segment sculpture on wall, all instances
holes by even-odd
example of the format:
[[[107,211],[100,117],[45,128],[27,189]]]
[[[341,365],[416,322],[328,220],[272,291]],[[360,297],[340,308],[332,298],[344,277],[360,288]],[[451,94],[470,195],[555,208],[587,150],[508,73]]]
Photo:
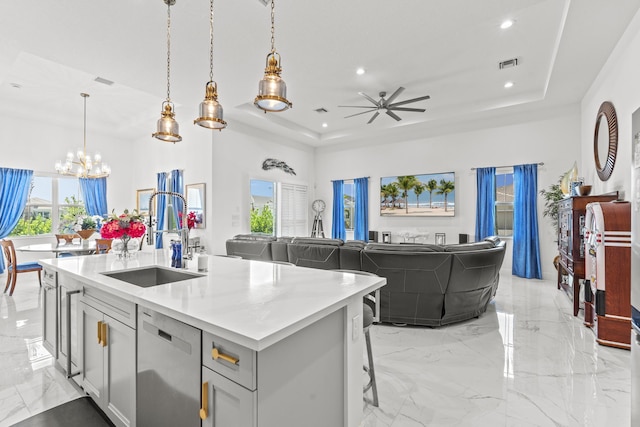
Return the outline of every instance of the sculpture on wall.
[[[283,161],[271,158],[268,158],[263,161],[262,168],[264,170],[268,170],[276,168],[281,170],[287,173],[292,175],[296,175],[295,171]]]

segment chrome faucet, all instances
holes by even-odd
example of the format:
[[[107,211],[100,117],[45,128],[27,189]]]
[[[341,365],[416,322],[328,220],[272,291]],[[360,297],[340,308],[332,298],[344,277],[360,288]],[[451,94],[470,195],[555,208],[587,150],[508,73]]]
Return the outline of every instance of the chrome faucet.
[[[147,241],[148,245],[153,246],[155,245],[155,234],[153,230],[153,223],[152,219],[154,214],[153,209],[153,200],[158,195],[163,195],[179,197],[183,203],[182,227],[180,231],[182,250],[181,268],[186,268],[187,266],[186,260],[192,258],[191,249],[189,247],[188,236],[189,232],[187,214],[187,202],[185,197],[180,193],[169,191],[154,191],[149,200],[149,217]],[[158,230],[157,232],[161,233],[169,230]]]

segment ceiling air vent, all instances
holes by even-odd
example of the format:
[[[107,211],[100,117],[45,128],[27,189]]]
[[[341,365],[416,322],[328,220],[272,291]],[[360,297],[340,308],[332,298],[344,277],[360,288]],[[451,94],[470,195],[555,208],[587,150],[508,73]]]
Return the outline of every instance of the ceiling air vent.
[[[516,67],[518,64],[518,60],[517,58],[513,58],[513,59],[506,60],[501,62],[499,62],[499,69],[503,69]]]
[[[104,78],[100,77],[97,77],[93,80],[95,81],[99,83],[100,83],[111,86],[112,84],[113,86],[114,82]]]
[[[321,107],[314,110],[314,111],[321,114],[326,113],[329,111],[323,107]]]

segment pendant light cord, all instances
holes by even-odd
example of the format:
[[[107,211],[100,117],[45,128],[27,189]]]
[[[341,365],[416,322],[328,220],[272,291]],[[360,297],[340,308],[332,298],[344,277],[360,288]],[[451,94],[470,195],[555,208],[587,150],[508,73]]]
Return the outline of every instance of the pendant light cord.
[[[87,158],[86,151],[86,109],[87,97],[90,95],[84,93],[80,95],[83,97],[84,101],[84,109],[83,130],[83,154],[84,158],[83,163],[83,168],[85,171],[85,175],[87,174],[86,165],[86,156]]]
[[[213,27],[214,13],[213,4],[213,0],[210,0],[210,72],[209,77],[210,77],[209,81],[213,81],[213,52],[214,42]]]
[[[275,19],[275,8],[274,1],[276,0],[271,0],[271,52],[275,54],[275,27],[274,23]]]
[[[167,1],[168,10],[167,13],[167,102],[171,102],[170,97],[170,62],[171,40],[171,35],[170,31],[171,23],[171,12],[170,14],[171,1]]]

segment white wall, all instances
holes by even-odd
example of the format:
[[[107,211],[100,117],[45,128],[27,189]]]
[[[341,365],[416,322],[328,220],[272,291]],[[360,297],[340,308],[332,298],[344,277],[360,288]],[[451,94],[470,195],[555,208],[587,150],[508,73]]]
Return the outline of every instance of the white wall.
[[[640,68],[640,13],[637,13],[634,17],[606,63],[596,79],[582,100],[581,109],[581,142],[583,155],[579,170],[580,176],[584,176],[586,183],[593,185],[592,194],[600,194],[612,191],[620,191],[623,199],[630,200],[631,181],[632,131],[632,113],[640,107],[640,78],[638,72]],[[615,105],[619,132],[617,158],[611,178],[604,182],[600,180],[596,172],[593,151],[594,129],[598,110],[603,101],[610,101]]]
[[[459,233],[475,234],[476,173],[470,168],[544,162],[538,171],[538,189],[546,188],[553,183],[580,158],[579,127],[580,120],[577,105],[556,112],[550,117],[524,123],[497,127],[416,140],[354,148],[331,147],[318,149],[316,155],[316,197],[326,201],[329,214],[325,215],[325,230],[330,230],[331,220],[332,180],[370,176],[369,226],[371,230],[399,232],[418,229],[430,232],[430,240],[432,244],[436,232],[445,232],[447,242],[457,243]],[[379,186],[381,177],[414,174],[446,172],[455,171],[456,187],[456,213],[454,218],[403,218],[381,217],[379,213]],[[551,261],[557,253],[556,236],[548,219],[542,217],[543,203],[539,197],[539,225],[543,274],[545,278],[553,278],[556,274]],[[510,269],[511,257],[509,249],[503,267]]]

